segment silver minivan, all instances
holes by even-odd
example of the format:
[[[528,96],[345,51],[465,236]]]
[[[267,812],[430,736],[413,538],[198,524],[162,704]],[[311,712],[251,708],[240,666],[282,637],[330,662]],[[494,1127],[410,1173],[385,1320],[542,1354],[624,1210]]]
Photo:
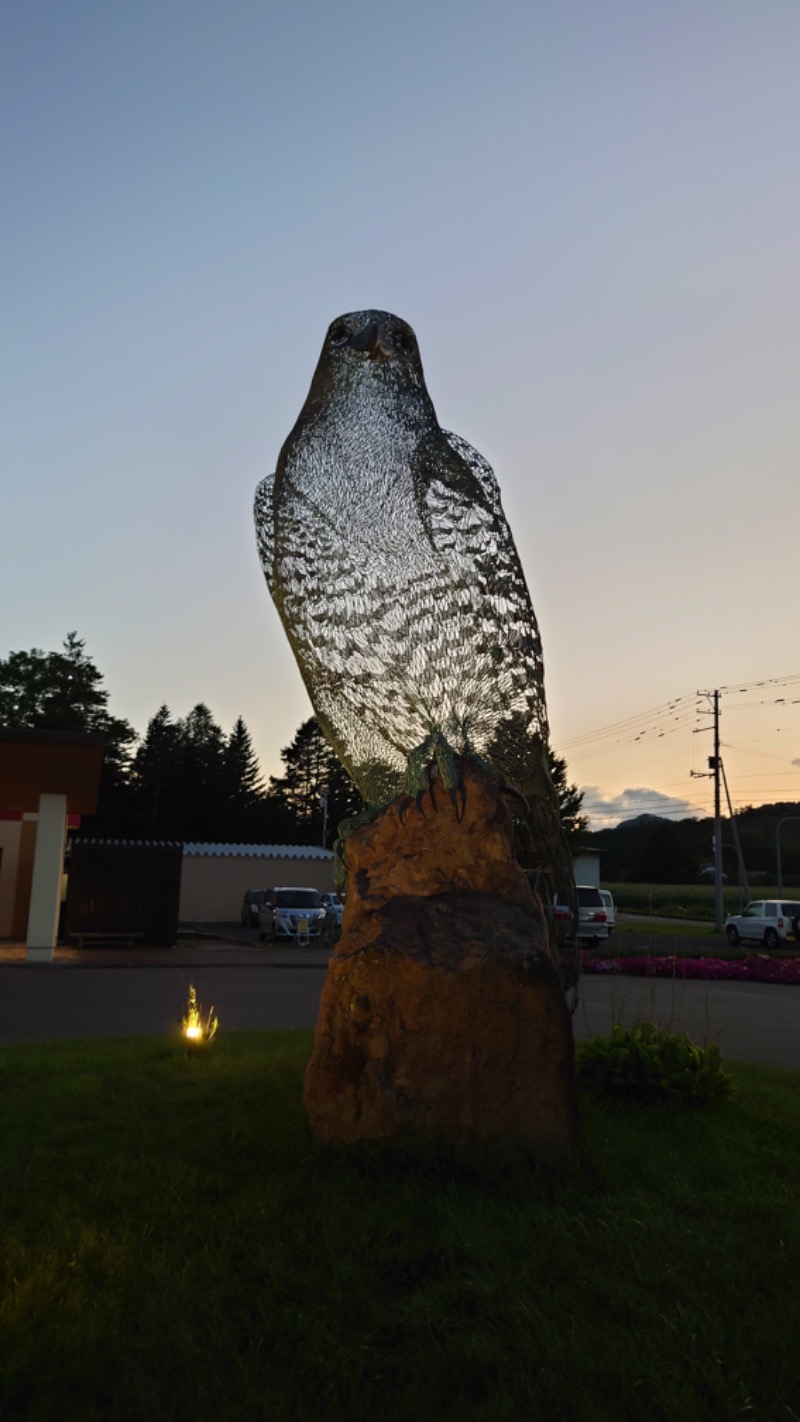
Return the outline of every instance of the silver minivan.
[[[302,886],[281,886],[267,891],[259,912],[259,936],[261,940],[289,939],[299,944],[331,936],[326,932],[331,925],[318,890]]]
[[[607,939],[609,935],[606,911],[598,888],[591,886],[579,886],[575,888],[579,912],[579,919],[577,935],[580,940],[587,940],[592,943]],[[560,891],[554,898],[554,907],[557,920],[568,914],[571,919],[568,896]]]

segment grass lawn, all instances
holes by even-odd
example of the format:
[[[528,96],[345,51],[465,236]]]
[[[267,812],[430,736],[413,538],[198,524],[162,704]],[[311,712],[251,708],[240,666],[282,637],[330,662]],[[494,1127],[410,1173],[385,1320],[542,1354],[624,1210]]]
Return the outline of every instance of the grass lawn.
[[[531,1419],[781,1419],[800,1419],[800,1074],[731,1063],[739,1096],[709,1112],[582,1104],[582,1143],[575,1159],[555,1170],[490,1153],[456,1159],[432,1152],[326,1154],[310,1138],[299,1098],[310,1033],[222,1033],[208,1053],[191,1056],[176,1042],[150,1039],[1,1048],[0,1215],[2,1226],[0,1317],[0,1415],[12,1422],[210,1419],[376,1419],[380,1422],[527,1422]]]
[[[637,922],[631,923],[616,922],[612,936],[641,935],[646,933],[648,936],[655,937],[683,938],[687,939],[706,938],[728,949],[727,938],[722,934],[717,934],[713,925],[689,925],[677,920],[671,923],[656,922],[650,923]]]
[[[752,940],[743,941],[736,947],[730,944],[725,936],[706,926],[692,927],[683,924],[645,923],[630,924],[618,921],[608,938],[599,942],[595,951],[598,956],[611,957],[642,952],[641,939],[646,938],[654,953],[667,953],[682,956],[701,956],[732,960],[743,960],[754,954],[763,955],[766,951],[763,944]],[[794,961],[800,957],[800,948],[793,941],[769,952],[770,958]]]

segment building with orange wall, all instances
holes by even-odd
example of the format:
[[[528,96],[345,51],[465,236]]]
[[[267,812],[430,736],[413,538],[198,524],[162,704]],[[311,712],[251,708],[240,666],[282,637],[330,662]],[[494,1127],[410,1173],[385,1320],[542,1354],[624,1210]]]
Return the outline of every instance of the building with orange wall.
[[[95,813],[105,744],[101,735],[44,730],[0,728],[0,936],[26,940],[26,961],[52,962],[57,935],[68,817]]]

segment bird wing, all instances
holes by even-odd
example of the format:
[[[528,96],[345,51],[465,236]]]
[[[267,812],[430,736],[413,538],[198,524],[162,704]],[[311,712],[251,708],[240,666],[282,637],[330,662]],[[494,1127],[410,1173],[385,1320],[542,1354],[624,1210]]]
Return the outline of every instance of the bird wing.
[[[548,866],[558,887],[572,883],[572,862],[563,833],[546,755],[549,742],[541,638],[521,562],[503,510],[498,483],[489,463],[460,436],[441,430],[425,438],[418,448],[414,469],[415,492],[425,533],[447,572],[447,585],[440,586],[436,613],[444,619],[449,606],[469,607],[473,631],[464,646],[463,676],[490,674],[497,697],[494,730],[483,753],[530,802],[531,864]]]
[[[504,627],[503,643],[524,663],[540,685],[543,672],[541,643],[526,581],[513,537],[503,511],[498,483],[490,464],[460,436],[442,429],[420,441],[413,470],[417,503],[426,534],[434,550],[451,564],[455,576],[470,583],[473,594],[498,627]]]
[[[265,477],[257,486],[254,503],[254,515],[258,553],[262,568],[271,594],[273,594],[275,546],[275,526],[273,496],[274,482],[274,473]]]
[[[466,466],[481,492],[481,500],[485,507],[505,523],[499,486],[493,470],[488,461],[463,438],[452,432],[441,430],[440,435],[445,444],[461,463]]]

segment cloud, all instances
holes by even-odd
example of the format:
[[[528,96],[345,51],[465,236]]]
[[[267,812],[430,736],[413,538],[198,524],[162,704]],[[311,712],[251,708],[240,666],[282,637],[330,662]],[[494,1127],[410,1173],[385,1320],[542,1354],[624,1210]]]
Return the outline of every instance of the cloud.
[[[643,787],[628,788],[613,796],[606,796],[598,787],[584,787],[582,810],[587,816],[591,828],[596,830],[615,827],[620,821],[637,817],[642,814],[651,814],[673,819],[692,817],[702,817],[706,812],[689,801],[670,796],[656,790]]]
[[[800,758],[796,758],[792,760],[791,764],[796,767],[800,768]]]

